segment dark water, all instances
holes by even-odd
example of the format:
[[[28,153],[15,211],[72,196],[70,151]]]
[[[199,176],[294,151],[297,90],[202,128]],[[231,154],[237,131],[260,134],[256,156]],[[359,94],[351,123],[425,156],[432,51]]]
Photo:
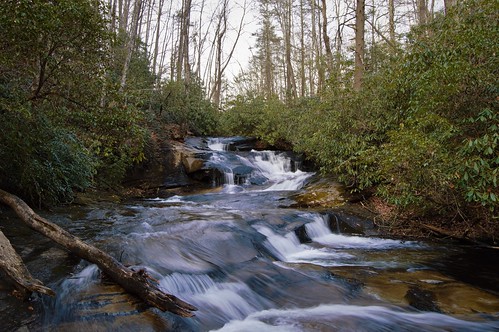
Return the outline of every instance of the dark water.
[[[199,308],[194,318],[181,318],[144,307],[118,287],[102,279],[96,266],[80,262],[62,280],[49,277],[58,294],[56,299],[42,298],[43,316],[37,327],[42,330],[63,331],[398,331],[499,331],[499,299],[497,291],[497,251],[365,236],[355,233],[337,233],[327,212],[288,208],[293,203],[292,196],[312,179],[313,174],[301,171],[286,155],[273,152],[224,152],[225,143],[214,139],[209,142],[210,153],[209,164],[223,171],[225,184],[212,190],[189,195],[130,202],[126,204],[106,204],[54,213],[50,217],[75,234],[104,249],[125,263],[138,268],[146,268],[166,292],[172,293]]]

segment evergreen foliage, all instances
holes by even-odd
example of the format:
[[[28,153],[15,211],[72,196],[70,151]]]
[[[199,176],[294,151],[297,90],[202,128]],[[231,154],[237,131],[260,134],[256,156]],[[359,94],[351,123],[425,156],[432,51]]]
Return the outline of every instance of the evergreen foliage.
[[[276,108],[274,100],[257,97],[239,97],[234,101],[223,122],[228,129],[237,134],[254,135],[271,141],[280,138],[292,143],[297,151],[304,152],[321,166],[323,171],[335,174],[353,190],[370,189],[387,201],[416,216],[438,215],[468,219],[478,218],[495,219],[499,210],[499,192],[497,181],[499,165],[498,132],[498,71],[497,50],[499,11],[497,0],[469,0],[455,6],[445,15],[439,15],[428,24],[413,29],[408,37],[410,43],[396,53],[387,47],[376,47],[376,62],[366,74],[363,89],[357,93],[350,88],[352,73],[346,70],[331,77],[327,89],[316,99],[311,98]]]

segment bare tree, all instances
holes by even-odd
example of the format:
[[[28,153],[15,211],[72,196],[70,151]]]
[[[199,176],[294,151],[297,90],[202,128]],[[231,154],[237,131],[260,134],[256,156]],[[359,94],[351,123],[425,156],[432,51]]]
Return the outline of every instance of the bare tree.
[[[142,0],[135,0],[132,21],[132,25],[129,34],[128,38],[128,42],[125,50],[126,54],[125,61],[123,65],[122,75],[121,79],[120,90],[122,90],[125,88],[127,77],[132,56],[135,48],[135,44],[138,34],[138,29],[142,4]]]
[[[183,78],[187,85],[190,81],[190,74],[189,47],[189,41],[190,21],[192,5],[192,0],[182,0],[182,8],[180,16],[180,31],[178,47],[178,51],[176,71],[177,76],[176,77],[177,81],[179,81]]]
[[[154,49],[153,54],[152,69],[154,74],[157,74],[157,62],[159,50],[160,32],[162,12],[164,3],[164,0],[159,0],[159,2],[157,12],[157,16],[155,34]]]
[[[354,90],[359,91],[361,90],[363,78],[364,70],[364,50],[365,42],[364,38],[365,30],[365,0],[356,0],[356,12],[355,35],[355,58],[354,81],[354,85],[353,83]]]
[[[326,61],[328,70],[331,71],[332,67],[333,60],[333,56],[331,48],[331,44],[330,39],[328,35],[328,26],[327,13],[326,0],[321,0],[322,6],[321,5],[322,21],[322,31],[324,42]]]
[[[305,15],[304,0],[300,0],[300,12],[299,10],[300,16],[300,82],[301,80],[300,89],[300,96],[303,97],[305,96],[307,89],[306,77],[305,66],[306,59],[305,52]]]

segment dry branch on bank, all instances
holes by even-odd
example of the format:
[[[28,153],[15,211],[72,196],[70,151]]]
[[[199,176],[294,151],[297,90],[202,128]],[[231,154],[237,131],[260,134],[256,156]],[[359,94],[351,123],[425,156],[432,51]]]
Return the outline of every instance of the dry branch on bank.
[[[151,279],[139,271],[134,271],[128,268],[106,253],[99,249],[84,242],[80,239],[35,213],[23,200],[16,196],[0,189],[0,202],[6,204],[14,210],[21,220],[34,230],[49,238],[81,258],[95,264],[111,279],[121,286],[128,292],[138,297],[148,304],[164,311],[168,311],[183,317],[192,317],[196,308],[172,295],[164,293]],[[32,278],[19,257],[10,244],[9,240],[0,238],[0,243],[2,250],[0,261],[0,266],[11,278],[15,283],[17,287],[26,291],[33,291],[50,294],[51,290],[43,286],[39,281]],[[7,251],[3,250],[4,245]],[[12,251],[16,257],[12,256]]]

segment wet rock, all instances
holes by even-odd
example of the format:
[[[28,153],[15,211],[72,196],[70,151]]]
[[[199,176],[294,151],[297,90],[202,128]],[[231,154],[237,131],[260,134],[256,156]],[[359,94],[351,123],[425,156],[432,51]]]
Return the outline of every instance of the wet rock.
[[[293,197],[296,202],[295,207],[308,208],[313,207],[332,208],[344,204],[343,194],[344,190],[343,186],[333,180],[325,178],[323,178],[306,186],[302,192]]]
[[[411,306],[417,309],[422,311],[441,312],[439,306],[437,305],[435,296],[433,292],[416,287],[410,287],[406,294],[405,298]]]
[[[294,232],[300,241],[300,243],[308,243],[312,242],[312,239],[308,236],[305,225],[302,225],[300,226],[294,230]]]
[[[253,171],[253,168],[245,165],[238,165],[240,166],[236,166],[233,170],[234,178],[234,183],[240,185],[244,184],[246,181],[251,175]]]
[[[193,173],[203,168],[204,164],[204,161],[200,159],[190,156],[186,156],[182,158],[182,163],[187,174]]]
[[[124,182],[124,185],[131,188],[136,188],[143,192],[143,196],[155,196],[160,195],[167,189],[184,187],[192,184],[191,180],[186,174],[183,162],[183,158],[193,156],[194,152],[188,151],[185,145],[181,143],[172,141],[159,141],[153,143],[152,151],[144,162],[129,171]]]
[[[233,137],[230,142],[228,146],[228,150],[231,151],[249,151],[256,148],[257,143],[257,139],[256,138],[246,137]]]
[[[125,330],[130,331],[169,331],[173,330],[171,322],[155,312],[147,309],[145,305],[134,297],[124,292],[122,288],[116,285],[99,282],[91,285],[84,291],[75,295],[77,302],[71,295],[67,298],[62,298],[60,303],[54,303],[56,310],[47,314],[46,319],[51,331],[121,331]],[[71,294],[71,290],[67,290]]]
[[[330,227],[333,232],[351,234],[355,233],[367,235],[376,235],[377,233],[376,227],[372,219],[367,216],[357,215],[355,211],[347,210],[346,212],[342,209],[345,207],[341,207],[341,209],[336,209],[329,213],[329,223]]]

